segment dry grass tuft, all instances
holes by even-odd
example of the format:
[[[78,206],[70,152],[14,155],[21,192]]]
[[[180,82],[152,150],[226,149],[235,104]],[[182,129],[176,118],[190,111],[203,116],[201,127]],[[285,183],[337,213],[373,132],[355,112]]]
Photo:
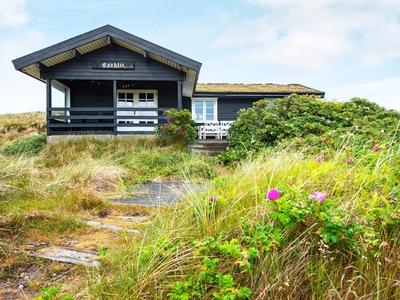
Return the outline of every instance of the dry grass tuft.
[[[45,112],[29,112],[31,113],[9,114],[0,115],[0,143],[3,144],[33,133],[41,133],[45,132],[46,128],[46,123]]]

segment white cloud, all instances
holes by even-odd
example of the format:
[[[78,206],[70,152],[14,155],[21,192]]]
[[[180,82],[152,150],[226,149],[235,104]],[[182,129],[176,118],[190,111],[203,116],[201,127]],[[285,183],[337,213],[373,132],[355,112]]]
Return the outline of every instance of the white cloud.
[[[26,13],[24,9],[26,4],[26,0],[0,0],[0,28],[4,28],[15,27],[26,23],[29,21],[29,17],[27,13]]]
[[[40,49],[45,43],[45,39],[44,35],[40,32],[32,29],[27,31],[20,34],[12,39],[7,39],[3,40],[0,44],[0,63],[6,61],[8,64],[10,60],[18,58],[18,57]]]
[[[0,113],[21,112],[40,110],[44,110],[45,106],[45,85],[38,81],[15,70],[11,61],[19,57],[40,49],[45,45],[45,39],[42,33],[35,30],[29,30],[21,33],[13,39],[6,40],[2,40],[0,44],[0,68],[2,71],[0,74]]]
[[[252,62],[274,63],[291,68],[309,71],[317,71],[326,70],[341,63],[351,63],[360,67],[366,68],[390,64],[394,60],[400,58],[400,5],[400,1],[384,0],[378,2],[370,0],[339,1],[329,0],[306,0],[302,1],[294,0],[248,0],[249,3],[261,6],[260,10],[265,10],[262,16],[251,19],[239,15],[231,19],[232,26],[217,37],[213,44],[214,48],[227,47],[236,47],[241,54],[234,58]],[[224,14],[225,19],[230,15]]]
[[[328,91],[325,96],[325,98],[330,99],[336,99],[340,101],[345,101],[349,100],[354,97],[366,98],[369,100],[389,109],[395,109],[400,111],[400,77],[395,77],[391,78],[388,78],[380,81],[354,84],[348,84],[331,87],[326,89]]]

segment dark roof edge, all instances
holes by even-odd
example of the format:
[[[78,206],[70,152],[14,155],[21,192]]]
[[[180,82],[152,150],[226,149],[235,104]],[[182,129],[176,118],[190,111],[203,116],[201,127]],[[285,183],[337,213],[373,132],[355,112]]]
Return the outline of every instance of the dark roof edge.
[[[248,97],[255,98],[279,98],[293,94],[304,95],[314,95],[319,96],[322,98],[326,97],[325,96],[325,92],[318,91],[316,92],[296,92],[298,93],[290,92],[250,92],[246,93],[242,92],[195,92],[193,95],[194,98],[199,97],[212,97],[223,98],[221,97],[230,98],[250,98]]]
[[[201,63],[174,52],[126,32],[110,25],[106,25],[101,27],[79,35],[53,45],[16,59],[12,60],[12,62],[16,70],[19,70],[27,66],[40,61],[56,55],[66,51],[68,51],[85,44],[85,43],[109,36],[119,39],[123,41],[170,60],[199,73],[201,67]]]

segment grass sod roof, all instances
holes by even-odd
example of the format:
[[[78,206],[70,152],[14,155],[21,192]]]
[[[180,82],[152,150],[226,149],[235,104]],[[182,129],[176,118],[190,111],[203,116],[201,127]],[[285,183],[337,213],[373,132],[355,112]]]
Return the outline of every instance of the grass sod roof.
[[[314,89],[298,84],[275,84],[271,83],[261,84],[249,84],[237,83],[233,84],[225,83],[197,83],[195,92],[198,93],[291,93],[298,93],[305,94],[303,93],[316,94],[324,94],[324,92]]]

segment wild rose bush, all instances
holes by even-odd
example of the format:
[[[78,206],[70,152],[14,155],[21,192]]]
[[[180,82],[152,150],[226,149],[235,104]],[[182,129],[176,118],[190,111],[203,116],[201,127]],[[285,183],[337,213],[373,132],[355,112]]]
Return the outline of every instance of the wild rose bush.
[[[361,299],[366,295],[382,294],[382,298],[389,299],[398,293],[397,279],[392,279],[396,271],[395,260],[399,258],[397,235],[400,225],[399,185],[393,172],[387,170],[395,168],[400,153],[397,146],[383,154],[378,146],[372,146],[366,154],[352,161],[344,153],[330,158],[302,158],[297,161],[289,156],[285,162],[281,156],[274,157],[270,152],[264,160],[260,156],[252,165],[243,165],[243,172],[234,179],[216,180],[212,196],[204,196],[200,201],[206,212],[205,225],[208,233],[211,227],[216,227],[215,233],[193,241],[193,255],[187,265],[195,267],[185,270],[187,276],[178,275],[178,280],[172,283],[168,296],[173,299],[329,299],[331,283],[336,296],[341,299],[351,291]],[[249,184],[245,190],[258,191],[239,195],[238,191],[245,180]],[[371,273],[382,275],[377,292]],[[199,208],[195,206],[194,216],[201,216]],[[229,223],[229,229],[221,230],[223,223]],[[354,278],[364,278],[355,283]],[[289,176],[294,172],[300,172],[295,176]],[[372,271],[378,260],[379,266]],[[214,207],[218,201],[218,210]],[[252,210],[256,204],[256,213]],[[254,174],[249,171],[254,167]],[[265,189],[266,183],[271,188]]]
[[[195,126],[196,122],[192,118],[191,112],[186,109],[180,110],[171,109],[164,112],[164,116],[166,116],[168,120],[167,124],[160,126],[155,126],[155,133],[159,144],[165,145],[176,144],[182,146],[184,146],[190,143],[194,142],[197,135],[197,131]]]
[[[288,149],[262,152],[256,159],[244,161],[236,166],[234,172],[223,174],[199,192],[195,187],[192,193],[181,199],[176,206],[158,210],[148,225],[140,243],[127,239],[120,254],[108,256],[105,266],[110,275],[99,284],[97,279],[105,271],[101,268],[93,277],[91,291],[96,290],[92,298],[101,298],[106,293],[125,297],[128,290],[133,298],[164,299],[397,299],[400,292],[399,278],[400,244],[399,234],[400,228],[400,143],[390,145],[367,143],[363,151],[351,152],[352,147],[327,155],[320,153],[310,156]],[[346,161],[350,158],[354,159],[352,163]],[[122,282],[121,274],[125,275]]]
[[[233,123],[229,130],[229,151],[221,154],[220,161],[227,163],[247,157],[251,154],[256,155],[265,148],[281,145],[286,143],[301,149],[307,148],[310,152],[317,153],[322,149],[338,149],[347,143],[360,149],[368,149],[373,146],[386,144],[400,140],[400,136],[396,134],[399,127],[400,113],[393,110],[387,110],[365,99],[355,98],[348,102],[337,102],[322,100],[312,96],[301,96],[293,94],[282,99],[271,100],[262,100],[255,102],[252,108],[240,110],[237,120]]]

